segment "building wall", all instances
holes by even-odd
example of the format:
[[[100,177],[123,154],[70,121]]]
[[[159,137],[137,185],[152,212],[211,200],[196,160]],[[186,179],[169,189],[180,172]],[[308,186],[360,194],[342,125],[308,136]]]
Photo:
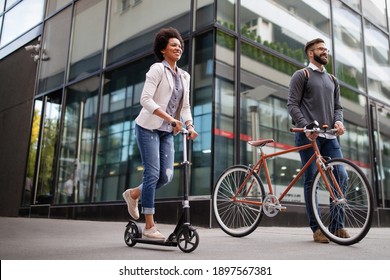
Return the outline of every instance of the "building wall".
[[[322,8],[318,10],[313,2],[296,1],[297,8],[288,1],[241,0],[239,10],[235,1],[212,1],[170,0],[174,4],[168,13],[160,13],[166,2],[153,0],[129,1],[82,0],[74,1],[49,1],[46,15],[42,17],[43,29],[22,30],[22,36],[0,48],[1,85],[0,129],[8,132],[0,145],[2,154],[0,183],[3,202],[0,207],[0,215],[14,215],[81,219],[122,220],[128,217],[121,194],[126,188],[135,186],[140,183],[142,171],[134,135],[134,120],[140,110],[139,99],[146,72],[154,61],[151,46],[154,34],[162,27],[171,26],[178,28],[185,40],[185,52],[178,65],[192,74],[192,103],[195,121],[200,137],[190,145],[192,215],[198,224],[214,225],[210,200],[214,183],[223,170],[234,163],[250,164],[256,157],[255,151],[247,147],[246,140],[259,137],[276,139],[277,145],[268,149],[273,150],[293,145],[293,136],[287,132],[291,122],[285,106],[289,80],[294,71],[303,67],[306,62],[302,49],[305,42],[315,36],[324,36],[331,51],[328,69],[340,78],[348,133],[341,141],[346,157],[360,163],[373,184],[377,206],[382,209],[389,208],[390,186],[384,179],[389,173],[389,150],[390,136],[388,122],[389,102],[387,81],[382,74],[388,69],[389,31],[385,20],[388,13],[381,12],[387,1],[382,2],[383,6],[360,6],[360,1],[318,1]],[[157,193],[157,221],[174,222],[180,214],[182,172],[177,166],[174,179],[170,186]],[[304,225],[302,185],[298,184],[289,200],[291,212],[264,224]],[[283,189],[287,180],[279,171],[281,167],[293,170],[299,163],[298,153],[272,162],[271,166],[277,188]],[[41,37],[41,56],[36,65],[22,46],[39,43],[22,41],[29,36]],[[66,197],[63,186],[72,176],[76,188],[71,197]],[[175,140],[175,162],[180,163],[181,156],[180,138]],[[35,190],[32,197],[24,193],[25,184],[31,181]],[[381,221],[388,221],[386,210],[380,212]],[[370,62],[365,68],[364,57]],[[12,8],[2,15],[11,14]],[[362,40],[363,32],[368,38]],[[34,88],[36,76],[38,87]],[[357,29],[346,28],[352,25]]]
[[[1,133],[0,142],[1,152],[0,169],[0,215],[7,216],[16,216],[18,215],[22,197],[24,190],[26,161],[29,143],[35,79],[36,69],[36,64],[27,52],[22,48],[15,51],[12,55],[5,58],[0,61],[0,73],[1,78],[0,87],[0,94],[1,98],[0,107],[0,129]]]

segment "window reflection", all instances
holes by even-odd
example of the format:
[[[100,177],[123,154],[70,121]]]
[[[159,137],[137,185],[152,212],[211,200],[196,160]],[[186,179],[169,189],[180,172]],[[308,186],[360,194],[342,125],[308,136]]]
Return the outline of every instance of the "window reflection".
[[[27,168],[25,182],[25,186],[23,198],[22,203],[23,206],[27,206],[31,204],[34,187],[35,174],[36,166],[36,161],[38,153],[38,143],[40,131],[40,125],[42,117],[43,103],[41,99],[35,100],[33,116],[31,130],[31,134],[30,138],[28,159],[27,164]]]
[[[235,39],[229,35],[219,32],[217,34],[216,57],[216,78],[214,87],[215,95],[215,127],[214,132],[215,136],[214,140],[215,160],[215,180],[225,168],[233,164],[235,160],[238,161],[240,160],[235,158],[235,145],[234,147],[235,132],[236,112],[237,96],[235,92],[235,68]]]
[[[338,79],[360,90],[364,91],[363,62],[362,36],[361,23],[361,18],[338,1],[335,1],[334,10],[334,40],[336,64],[336,75]]]
[[[390,124],[389,120],[390,116],[390,108],[379,104],[373,107],[374,124],[375,128],[373,135],[374,137],[374,151],[376,159],[378,164],[374,166],[376,173],[376,185],[374,190],[376,191],[376,195],[378,198],[378,204],[380,207],[389,208],[390,206],[390,179],[389,181],[390,173]]]
[[[364,16],[374,23],[385,29],[387,29],[386,16],[386,0],[364,0],[363,2],[362,0],[363,14]]]
[[[43,47],[46,53],[51,59],[47,61],[42,61],[40,70],[39,85],[39,93],[44,92],[61,86],[64,82],[64,77],[66,62],[68,51],[69,34],[70,30],[71,8],[67,8],[67,9],[49,20],[45,24],[45,29],[43,37]]]
[[[92,73],[98,70],[101,64],[101,60],[103,43],[106,1],[100,0],[84,0],[76,3],[75,10],[75,14],[73,22],[74,24],[73,28],[70,64],[69,75],[69,80],[81,78],[89,73]],[[85,40],[85,34],[88,33],[88,40]]]
[[[361,10],[360,0],[344,0],[342,1],[351,7],[359,11]]]
[[[368,91],[370,95],[385,102],[386,101],[390,104],[390,65],[389,52],[388,35],[385,34],[373,25],[366,21],[365,24],[365,36],[366,58],[367,64],[368,86]]]
[[[222,25],[223,25],[228,28],[235,31],[235,9],[236,1],[234,0],[217,0],[217,21]]]
[[[177,28],[181,34],[188,32],[190,27],[190,18],[189,13],[191,0],[175,1],[175,5],[170,5],[168,10],[166,1],[143,0],[141,1],[130,1],[128,6],[122,4],[123,1],[111,1],[111,10],[108,35],[108,42],[107,65],[117,62],[122,59],[125,59],[132,55],[138,54],[147,50],[151,50],[155,33],[162,27],[166,27],[171,26]]]
[[[38,176],[34,203],[39,204],[48,204],[53,203],[54,195],[54,186],[56,171],[56,164],[58,156],[56,152],[59,139],[59,130],[62,104],[62,97],[60,92],[55,93],[43,98],[43,117],[41,120],[41,138],[40,140],[41,146],[39,151],[40,155],[38,163]]]
[[[98,97],[99,77],[94,77],[73,85],[67,89],[66,98],[63,134],[61,138],[61,144],[58,181],[57,186],[57,203],[76,203],[89,202],[91,191],[92,161],[94,153],[94,143],[96,127],[96,120],[98,101]],[[96,184],[94,191],[99,187]]]
[[[146,72],[149,68],[148,66],[153,63],[153,59],[149,58],[111,72],[106,75],[107,84],[105,84],[102,102],[102,107],[101,122],[99,130],[97,170],[97,183],[99,187],[94,198],[95,201],[104,201],[117,200],[121,198],[122,193],[126,188],[138,186],[141,182],[142,178],[142,166],[134,131],[135,131],[135,123],[134,121],[140,110],[139,100],[143,86]]]
[[[197,7],[196,8],[196,28],[200,28],[204,26],[206,26],[213,23],[214,21],[214,0],[200,0],[196,1],[196,3]]]
[[[7,0],[6,3],[6,9],[10,8],[11,7],[18,1],[20,0]]]
[[[23,1],[19,3],[14,7],[6,13],[4,15],[4,19],[3,28],[1,31],[1,37],[0,46],[3,46],[9,43],[27,31],[34,27],[38,24],[43,20],[44,10],[44,0],[37,0],[35,1]],[[11,6],[11,2],[7,0],[7,8]]]
[[[194,123],[197,131],[199,135],[196,140],[190,142],[192,149],[191,161],[192,165],[191,170],[191,195],[206,195],[210,194],[210,187],[211,167],[212,161],[211,157],[212,153],[212,104],[212,79],[214,70],[212,61],[213,51],[213,35],[208,33],[200,36],[195,39],[195,56],[194,75],[192,78],[194,81],[194,89],[191,93]]]
[[[302,1],[262,0],[255,1],[249,0],[241,0],[241,29],[242,35],[251,39],[254,41],[295,59],[301,62],[305,62],[305,57],[302,50],[306,42],[314,38],[321,37],[328,43],[330,40],[330,9],[328,0]]]
[[[46,11],[47,16],[48,16],[54,13],[62,8],[66,5],[72,2],[72,0],[48,0],[47,7],[47,13]]]

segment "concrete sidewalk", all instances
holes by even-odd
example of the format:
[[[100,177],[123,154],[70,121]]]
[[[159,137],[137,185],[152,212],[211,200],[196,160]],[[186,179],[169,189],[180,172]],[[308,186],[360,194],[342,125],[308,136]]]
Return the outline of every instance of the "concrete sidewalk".
[[[145,244],[137,244],[133,247],[128,247],[124,242],[124,234],[126,222],[109,222],[74,220],[65,220],[30,218],[16,218],[0,217],[0,260],[132,260],[168,260],[210,260],[310,260],[390,260],[390,228],[372,228],[366,237],[360,243],[349,246],[342,246],[334,243],[320,244],[312,242],[312,234],[308,228],[277,227],[259,227],[254,233],[242,238],[234,238],[226,234],[218,228],[202,228],[196,227],[199,235],[199,246],[191,253],[183,253],[178,247],[168,247]],[[167,237],[174,229],[174,225],[159,224],[159,229]]]

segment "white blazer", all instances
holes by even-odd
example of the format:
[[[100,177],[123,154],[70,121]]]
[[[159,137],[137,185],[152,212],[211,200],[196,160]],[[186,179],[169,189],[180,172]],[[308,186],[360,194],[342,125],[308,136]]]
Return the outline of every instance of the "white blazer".
[[[160,128],[164,120],[152,113],[157,109],[160,108],[165,112],[172,95],[173,89],[173,78],[171,72],[160,62],[152,65],[146,75],[146,79],[140,99],[140,104],[142,105],[142,109],[136,119],[136,123],[140,126],[146,129],[156,129]],[[190,75],[185,71],[181,69],[181,78],[184,90],[181,108],[178,108],[179,111],[176,117],[178,120],[180,116],[182,122],[192,121],[192,115],[189,101]]]

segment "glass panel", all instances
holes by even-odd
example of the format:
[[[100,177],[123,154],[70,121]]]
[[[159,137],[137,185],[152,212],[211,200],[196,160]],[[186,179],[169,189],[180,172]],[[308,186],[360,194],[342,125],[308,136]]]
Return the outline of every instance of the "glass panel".
[[[369,135],[367,134],[368,128],[367,101],[365,97],[357,93],[353,93],[345,88],[341,86],[341,93],[342,97],[341,101],[344,109],[344,124],[346,128],[345,134],[339,138],[340,145],[342,146],[343,156],[348,159],[354,161],[357,165],[361,167],[364,172],[371,181],[372,177],[371,171],[370,152],[370,145]],[[354,95],[354,99],[350,97]],[[345,94],[346,91],[350,94]]]
[[[135,136],[135,120],[140,110],[139,102],[145,78],[145,75],[153,61],[153,57],[149,57],[148,59],[140,61],[106,74],[107,83],[104,88],[101,119],[98,140],[97,179],[98,187],[94,201],[103,201],[118,200],[122,199],[122,193],[126,188],[138,186],[142,180],[142,164]]]
[[[1,46],[1,36],[2,26],[3,20],[3,16],[0,16],[0,48]]]
[[[32,125],[31,132],[29,147],[29,153],[28,158],[26,175],[25,184],[25,188],[22,203],[23,206],[29,206],[31,203],[33,188],[33,184],[35,176],[34,177],[38,148],[38,143],[40,132],[40,125],[42,116],[43,104],[42,100],[36,100],[35,103],[34,108]]]
[[[241,122],[241,139],[242,145],[241,162],[244,164],[250,164],[258,161],[258,150],[247,144],[246,141],[261,138],[266,139],[270,138],[275,140],[274,144],[264,147],[264,153],[271,153],[287,149],[294,146],[294,135],[288,131],[291,126],[291,120],[288,113],[287,106],[288,86],[292,75],[299,68],[272,56],[249,44],[242,44],[241,52],[241,79],[240,92],[241,114],[240,118]],[[267,162],[276,196],[281,194],[299,170],[301,163],[298,153],[291,153],[282,155]],[[294,202],[304,202],[303,191],[303,185],[300,180],[284,200]],[[265,178],[262,173],[262,179],[266,182]]]
[[[241,31],[243,36],[283,54],[293,58],[301,62],[305,62],[305,57],[302,50],[306,42],[318,37],[324,38],[325,42],[330,42],[330,11],[329,0],[318,0],[310,1],[298,0],[294,1],[274,0],[260,0],[256,1],[250,0],[241,0],[241,8],[240,12],[241,20]],[[328,49],[332,45],[329,44]]]
[[[5,0],[0,0],[0,15],[4,10],[4,8]],[[1,24],[0,26],[1,28]]]
[[[363,11],[363,15],[371,21],[376,24],[385,29],[387,29],[386,16],[386,0],[364,0],[363,2],[362,0]]]
[[[365,41],[366,55],[368,82],[368,94],[384,102],[390,103],[390,70],[389,47],[389,43],[388,36],[368,22],[366,20],[365,25]]]
[[[50,204],[53,202],[54,194],[54,187],[56,168],[57,156],[56,154],[59,137],[59,128],[61,112],[61,91],[44,98],[44,117],[42,120],[42,136],[40,140],[41,149],[40,153],[38,174],[37,189],[35,200],[35,204]]]
[[[235,19],[235,9],[236,1],[234,0],[217,0],[217,21],[222,25],[232,30],[235,30],[235,24],[236,26]]]
[[[389,208],[390,206],[390,138],[390,108],[379,104],[375,107],[376,109],[374,115],[374,124],[375,128],[374,133],[374,139],[375,155],[377,163],[375,166],[376,170],[376,184],[375,189],[376,193],[376,197],[378,197],[378,207]]]
[[[215,90],[215,127],[214,131],[215,137],[214,143],[215,181],[225,168],[233,164],[234,162],[240,160],[235,158],[235,150],[234,139],[237,132],[235,131],[236,113],[237,96],[235,93],[235,39],[227,34],[218,31],[217,35],[216,56],[216,71]]]
[[[35,26],[43,20],[44,8],[44,0],[26,0],[21,2],[5,14],[4,17],[3,29],[1,35],[1,42],[0,46],[3,46],[7,44]]]
[[[195,2],[197,6],[196,9],[196,28],[198,29],[205,26],[210,25],[208,24],[213,24],[214,20],[214,0],[199,0]]]
[[[48,16],[59,10],[64,7],[68,4],[72,2],[72,0],[48,0],[47,7],[47,13],[46,11],[47,16]]]
[[[336,72],[338,79],[362,91],[365,91],[364,87],[363,66],[363,54],[362,39],[361,20],[360,16],[353,12],[344,5],[342,5],[339,1],[335,1],[333,12],[334,12],[334,40],[336,64]]]
[[[195,52],[194,56],[195,60],[193,82],[194,80],[194,89],[192,95],[192,101],[194,124],[199,135],[190,145],[192,144],[191,187],[191,195],[210,195],[210,189],[211,164],[212,136],[212,101],[213,91],[212,87],[213,67],[213,37],[212,33],[207,33],[195,38]]]
[[[10,8],[10,7],[16,3],[16,2],[20,0],[7,0],[6,3],[6,9]]]
[[[60,159],[58,181],[56,185],[57,191],[56,203],[82,203],[90,201],[92,168],[92,163],[94,151],[94,146],[96,126],[96,118],[98,106],[98,97],[99,77],[94,77],[73,85],[67,89],[63,133],[61,137]]]
[[[361,7],[360,4],[360,0],[343,0],[343,2],[344,2],[351,7],[359,11],[360,11]],[[363,0],[364,3],[365,0]]]
[[[49,58],[48,60],[42,61],[41,65],[39,81],[39,92],[45,92],[54,88],[60,87],[64,82],[64,73],[67,59],[71,14],[71,8],[68,8],[52,18],[45,23],[45,30],[43,38],[43,49]]]
[[[76,3],[75,9],[74,26],[73,28],[70,64],[69,77],[69,81],[76,79],[81,78],[88,74],[98,70],[101,62],[103,42],[105,17],[106,1],[98,0],[84,0]],[[86,34],[88,34],[88,40],[84,39]]]
[[[182,34],[190,32],[190,8],[191,0],[187,0],[177,1],[167,9],[166,1],[142,0],[136,1],[111,1],[111,9],[108,36],[108,42],[107,65],[111,64],[130,57],[141,52],[152,50],[152,44],[155,34],[160,28],[170,26],[178,29]]]

